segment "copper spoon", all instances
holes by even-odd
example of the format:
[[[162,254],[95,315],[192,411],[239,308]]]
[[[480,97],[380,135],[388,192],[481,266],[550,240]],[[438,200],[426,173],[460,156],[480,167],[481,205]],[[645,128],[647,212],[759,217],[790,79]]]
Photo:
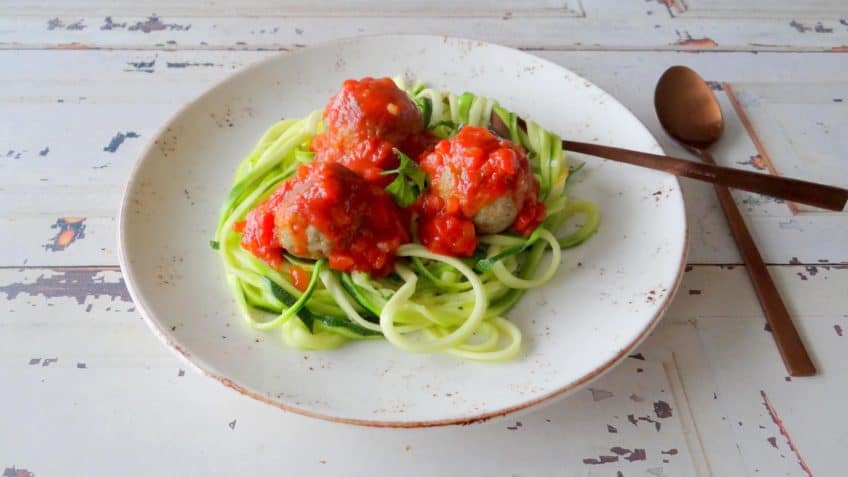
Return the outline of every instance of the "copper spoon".
[[[696,72],[684,66],[675,66],[668,69],[659,80],[655,92],[655,107],[660,123],[667,133],[707,163],[716,164],[708,149],[720,139],[724,125],[722,111],[711,89]],[[715,183],[716,193],[738,247],[784,363],[791,376],[810,376],[816,374],[816,370],[808,355],[803,343],[758,251],[750,233],[727,187]]]

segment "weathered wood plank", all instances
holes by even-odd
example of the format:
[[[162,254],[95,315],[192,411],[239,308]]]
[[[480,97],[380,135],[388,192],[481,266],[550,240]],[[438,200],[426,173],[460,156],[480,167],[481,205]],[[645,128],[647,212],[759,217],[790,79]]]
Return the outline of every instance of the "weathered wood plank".
[[[845,282],[848,277],[848,267],[824,265],[770,267],[770,271],[821,374],[813,378],[788,378],[750,284],[741,267],[697,266],[686,273],[681,289],[667,313],[666,321],[697,328],[697,340],[690,346],[703,345],[705,356],[687,351],[674,354],[681,363],[682,383],[695,389],[687,395],[699,425],[709,427],[722,423],[722,430],[708,429],[702,434],[712,440],[728,427],[733,435],[727,441],[739,444],[738,451],[749,475],[788,475],[809,476],[800,463],[807,466],[813,475],[827,475],[838,467],[839,443],[848,436],[845,418],[839,414],[835,404],[845,380],[843,335],[848,326],[848,310],[844,303]],[[705,389],[698,382],[705,374],[716,379],[716,390]],[[719,415],[704,414],[707,400],[718,405]],[[737,453],[732,449],[724,449],[716,460],[721,461]],[[719,472],[713,469],[713,475],[739,475],[738,471]]]
[[[553,468],[569,467],[574,475],[594,475],[598,472],[619,472],[639,475],[659,469],[667,475],[694,475],[691,456],[678,415],[688,404],[666,375],[662,354],[631,359],[587,390],[533,413],[462,429],[433,429],[417,431],[372,430],[326,423],[288,414],[243,397],[191,371],[163,348],[137,316],[121,291],[121,279],[114,269],[0,269],[0,311],[9,318],[0,323],[0,378],[17,385],[0,414],[5,429],[16,429],[16,439],[4,442],[0,465],[24,467],[37,474],[66,473],[108,473],[118,461],[153,474],[160,458],[171,462],[169,472],[180,474],[192,472],[210,473],[234,465],[233,451],[242,469],[257,472],[279,465],[321,475],[338,474],[343,467],[347,474],[364,475],[378,459],[385,469],[406,469],[406,475],[432,475],[435,455],[441,473],[452,475],[469,469],[467,455],[482,456],[473,463],[473,474],[494,474],[545,475]],[[155,459],[140,456],[138,450],[154,444],[164,452]],[[506,454],[485,458],[493,448],[512,449]],[[368,440],[369,451],[364,453],[356,443]],[[326,435],[320,439],[302,439],[306,435]],[[184,459],[204,452],[208,458]],[[109,459],[94,460],[96,455],[110,455]],[[275,452],[265,446],[272,441]]]
[[[578,16],[584,14],[579,0],[469,0],[459,3],[448,0],[432,0],[427,2],[401,1],[347,0],[325,0],[319,3],[296,0],[271,1],[263,0],[235,0],[199,1],[185,0],[167,1],[155,0],[137,4],[130,3],[119,7],[120,14],[141,16],[156,12],[161,14],[191,17],[320,16],[330,17],[389,16],[399,17],[425,15],[441,17],[492,16],[500,17],[509,13],[513,16]],[[115,2],[107,0],[74,0],[64,2],[63,8],[78,15],[110,15],[116,12]],[[4,0],[0,3],[10,15],[47,15],[55,13],[55,7],[48,5],[16,0]]]
[[[811,349],[823,378],[789,378],[776,371],[779,356],[764,347],[772,342],[771,335],[763,330],[759,319],[705,320],[698,323],[709,361],[718,369],[717,378],[720,390],[733,396],[725,401],[727,420],[735,424],[735,440],[749,443],[744,453],[749,472],[758,472],[763,475],[782,475],[788,464],[789,476],[829,475],[839,466],[836,462],[844,449],[843,443],[848,436],[847,423],[837,404],[844,392],[840,385],[829,385],[825,383],[845,383],[848,376],[844,365],[844,338],[842,330],[848,325],[844,307],[813,320],[801,320],[800,327]]]
[[[76,1],[61,7],[17,1],[7,2],[0,22],[0,48],[9,48],[262,49],[292,48],[342,37],[386,33],[436,33],[484,40],[532,49],[766,51],[843,51],[848,43],[848,30],[842,22],[845,9],[818,3],[806,7],[789,2],[768,2],[768,9],[739,6],[726,1],[698,2],[622,2],[614,0],[552,1],[515,2],[511,1],[435,2],[343,1],[335,0],[331,3],[297,2],[159,2],[117,7],[106,1]]]
[[[734,97],[733,106],[738,116],[744,119],[750,134],[757,139],[757,154],[766,167],[775,173],[797,177],[807,180],[827,182],[841,187],[848,187],[848,162],[844,157],[848,142],[839,132],[845,130],[848,124],[848,95],[844,84],[826,82],[813,87],[808,83],[781,82],[777,83],[736,83],[728,90]],[[805,204],[786,204],[795,213],[825,213]]]
[[[161,462],[168,462],[169,474],[182,475],[197,472],[208,476],[224,469],[264,473],[280,467],[314,475],[368,475],[378,460],[382,471],[407,475],[459,474],[490,475],[549,475],[551,469],[569,468],[569,475],[647,475],[650,469],[662,469],[666,475],[694,475],[690,456],[676,417],[657,418],[654,404],[669,401],[662,367],[657,361],[624,364],[598,385],[604,388],[586,391],[531,414],[470,427],[413,431],[371,430],[323,422],[285,413],[233,393],[210,380],[185,369],[170,355],[136,357],[132,363],[69,352],[48,365],[28,364],[40,351],[20,356],[25,363],[3,372],[4,379],[15,381],[20,392],[10,399],[1,419],[15,425],[17,439],[4,443],[3,466],[24,466],[38,475],[116,472],[116,463],[150,475],[161,474]],[[135,335],[113,329],[108,338],[128,344],[135,341]],[[14,423],[8,413],[12,410],[28,420]],[[161,449],[154,458],[139,449]],[[627,417],[651,419],[631,424]],[[22,337],[32,338],[35,333],[21,333]],[[492,449],[503,449],[497,456],[491,454]]]
[[[687,321],[711,318],[763,317],[751,284],[746,280],[737,281],[735,277],[745,277],[744,267],[732,265],[718,265],[696,266],[689,267],[679,292],[666,314],[676,321]],[[788,307],[791,314],[804,315],[817,319],[827,316],[839,316],[848,313],[848,308],[841,301],[845,291],[843,279],[848,278],[848,265],[811,264],[807,265],[788,265],[770,266],[769,270]],[[782,369],[780,362],[775,362],[775,369]],[[763,320],[761,329],[766,326]]]
[[[102,474],[118,461],[146,469],[150,459],[140,459],[136,450],[156,443],[177,474],[227,468],[236,452],[242,470],[261,471],[271,464],[313,470],[319,474],[366,472],[376,455],[388,468],[407,469],[413,475],[431,475],[435,455],[444,474],[460,472],[467,455],[489,455],[492,447],[511,451],[474,463],[474,473],[491,474],[505,471],[523,475],[547,475],[552,468],[569,468],[572,475],[602,475],[620,471],[624,475],[739,475],[743,466],[754,475],[801,475],[798,459],[763,403],[767,399],[804,462],[814,471],[839,465],[838,442],[845,436],[844,424],[824,406],[804,406],[808,402],[823,403],[842,392],[844,351],[835,325],[848,328],[848,317],[834,297],[842,293],[848,269],[820,267],[814,275],[803,266],[771,267],[780,284],[795,283],[785,296],[805,335],[815,343],[812,351],[823,373],[815,378],[786,381],[782,365],[757,309],[744,272],[739,267],[696,266],[685,275],[682,291],[659,329],[629,360],[576,396],[525,415],[457,430],[383,431],[335,425],[287,414],[242,397],[194,373],[164,349],[149,332],[128,301],[118,271],[112,268],[0,269],[0,310],[6,318],[0,324],[0,379],[17,384],[0,414],[4,428],[16,428],[16,439],[4,443],[0,465],[24,467],[38,474],[82,470],[104,452],[114,458],[95,461]],[[368,440],[370,453],[358,452],[351,442]],[[261,444],[274,441],[276,450],[298,448],[298,452],[270,452]],[[832,444],[819,444],[821,434],[833,436]],[[303,435],[323,435],[321,440],[301,439]],[[202,448],[208,455],[198,460],[183,457],[199,456]],[[726,303],[717,311],[707,303]],[[234,432],[243,433],[235,442],[230,437]]]
[[[697,267],[687,273],[680,291],[668,313],[668,319],[680,323],[694,323],[717,384],[716,399],[721,407],[721,420],[732,428],[734,441],[740,444],[740,451],[749,475],[829,475],[838,466],[841,444],[848,436],[847,419],[839,413],[836,403],[844,392],[841,388],[846,381],[844,330],[848,329],[848,310],[844,303],[845,284],[848,279],[848,266],[771,266],[770,271],[820,372],[815,378],[791,378],[787,376],[750,285],[740,267]],[[693,378],[692,374],[683,373],[683,381],[689,383]],[[680,353],[684,360],[693,360],[692,353]]]
[[[116,220],[112,210],[105,212],[106,215],[74,215],[79,210],[67,212],[19,215],[11,217],[0,217],[0,230],[4,231],[0,236],[0,248],[6,251],[5,256],[10,260],[2,266],[63,266],[112,265],[118,263],[116,244]],[[54,189],[44,193],[55,193]]]
[[[762,0],[749,0],[745,2],[740,2],[732,0],[669,0],[673,11],[677,16],[707,18],[749,17],[758,18],[778,18],[793,17],[802,18],[814,16],[830,17],[848,14],[848,10],[845,3],[837,0],[816,0],[801,2]]]
[[[154,12],[164,15],[191,17],[320,16],[324,17],[413,16],[462,17],[467,16],[494,17],[551,16],[584,16],[587,9],[593,13],[615,15],[624,12],[652,12],[655,6],[623,5],[605,0],[524,0],[470,0],[459,3],[448,0],[435,0],[427,2],[372,0],[325,0],[319,4],[297,0],[270,2],[266,0],[148,1],[142,4],[130,3],[116,8],[115,3],[107,0],[73,0],[62,2],[64,10],[80,16],[114,15],[117,9],[122,15],[144,16]],[[818,17],[828,18],[848,14],[848,6],[837,0],[813,0],[800,3],[788,1],[752,0],[741,2],[730,0],[663,0],[660,6],[665,6],[668,14],[675,17],[720,18],[755,18],[764,19],[792,17],[802,19]],[[10,16],[34,16],[55,14],[58,9],[53,5],[17,0],[3,0],[0,4]],[[619,12],[602,12],[602,7],[617,4]],[[54,24],[53,28],[66,28],[70,25]]]
[[[441,429],[418,431],[381,431],[321,422],[282,412],[235,394],[207,379],[189,372],[181,376],[179,364],[101,367],[92,359],[85,368],[32,365],[4,373],[4,378],[14,380],[22,392],[7,402],[26,422],[15,423],[16,439],[4,445],[4,465],[24,467],[37,474],[111,474],[130,466],[141,474],[162,474],[162,462],[168,462],[167,474],[176,475],[245,471],[259,474],[286,467],[308,475],[369,475],[378,460],[382,472],[419,476],[460,474],[489,475],[549,475],[552,469],[570,468],[569,475],[645,475],[653,469],[661,469],[667,475],[694,475],[688,452],[674,417],[664,419],[661,432],[640,420],[638,427],[627,422],[627,415],[654,416],[653,404],[668,399],[653,380],[662,380],[662,368],[653,363],[645,364],[639,404],[628,400],[635,386],[609,385],[614,396],[595,403],[590,390],[531,415],[459,429]],[[615,373],[636,373],[624,366]],[[158,448],[155,459],[149,453]],[[503,449],[493,456],[492,449]]]

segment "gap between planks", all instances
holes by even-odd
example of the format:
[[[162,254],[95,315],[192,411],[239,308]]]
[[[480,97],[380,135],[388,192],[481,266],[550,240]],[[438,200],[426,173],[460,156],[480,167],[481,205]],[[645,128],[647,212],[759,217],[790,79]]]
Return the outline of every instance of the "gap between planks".
[[[510,46],[520,51],[531,52],[652,52],[690,53],[694,54],[707,53],[748,53],[752,54],[767,53],[802,54],[817,53],[848,53],[848,48],[821,47],[813,46],[768,45],[755,44],[721,47],[699,48],[688,48],[673,44],[661,46],[589,45],[574,44],[568,45],[548,45]],[[24,44],[11,42],[0,42],[0,51],[38,51],[43,50],[52,51],[56,50],[133,51],[157,51],[168,52],[191,51],[229,52],[236,51],[261,52],[290,52],[327,43],[320,41],[309,44],[266,44],[225,46],[221,45],[206,45],[164,46],[150,45],[104,46],[72,42],[68,43]]]

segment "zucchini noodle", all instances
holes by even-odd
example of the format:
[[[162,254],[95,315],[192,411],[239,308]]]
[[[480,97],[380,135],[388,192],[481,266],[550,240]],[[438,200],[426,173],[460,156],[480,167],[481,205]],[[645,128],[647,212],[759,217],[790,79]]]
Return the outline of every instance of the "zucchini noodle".
[[[488,298],[483,289],[483,285],[477,274],[459,260],[454,258],[432,253],[422,246],[415,244],[408,244],[398,248],[397,255],[403,257],[414,257],[425,258],[442,262],[454,267],[470,282],[473,292],[473,307],[464,321],[461,325],[444,336],[431,340],[414,341],[405,337],[395,329],[394,323],[400,310],[411,301],[410,299],[414,293],[418,277],[404,265],[397,265],[397,272],[405,282],[385,305],[380,316],[380,327],[387,340],[396,346],[407,351],[418,352],[430,352],[450,348],[465,341],[475,330],[482,321],[488,304]]]
[[[438,137],[449,137],[465,124],[491,128],[491,116],[496,114],[509,130],[509,139],[521,145],[527,152],[533,174],[539,182],[539,200],[545,204],[547,214],[541,225],[527,238],[507,233],[479,236],[476,256],[461,259],[433,253],[418,243],[403,244],[396,252],[397,262],[394,275],[377,278],[362,272],[343,273],[329,268],[325,259],[315,261],[287,256],[280,267],[274,268],[240,247],[241,235],[233,227],[295,173],[300,165],[312,162],[311,140],[322,131],[322,110],[315,110],[303,119],[284,119],[272,125],[236,169],[231,190],[222,205],[212,246],[219,254],[226,270],[226,281],[237,307],[250,327],[264,331],[276,330],[285,344],[296,349],[321,350],[334,349],[352,340],[382,339],[402,350],[420,353],[442,352],[464,359],[483,361],[502,361],[514,358],[521,352],[522,334],[518,327],[504,317],[528,289],[539,287],[556,275],[563,250],[581,245],[597,231],[601,219],[597,207],[588,201],[570,201],[565,194],[570,172],[559,136],[530,121],[524,122],[489,98],[467,93],[458,95],[434,90],[420,81],[412,83],[398,77],[394,82],[418,104],[428,129]],[[308,275],[308,283],[296,286],[291,275],[295,266]],[[581,225],[567,235],[557,235],[575,217],[582,218]],[[546,265],[542,257],[550,255]]]
[[[492,268],[494,274],[502,283],[511,288],[518,289],[525,289],[534,288],[542,285],[552,278],[557,270],[561,260],[561,251],[559,243],[554,235],[550,232],[544,229],[540,229],[540,236],[551,245],[552,256],[548,268],[540,277],[532,279],[526,279],[518,277],[511,273],[506,267],[503,260],[495,262]]]

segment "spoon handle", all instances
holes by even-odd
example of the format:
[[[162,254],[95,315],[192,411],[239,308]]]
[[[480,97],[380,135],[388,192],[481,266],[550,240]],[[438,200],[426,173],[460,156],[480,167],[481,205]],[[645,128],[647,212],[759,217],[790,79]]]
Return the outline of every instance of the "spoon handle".
[[[728,188],[722,185],[714,184],[716,193],[758,298],[786,368],[791,376],[811,376],[816,374],[816,370],[799,335],[748,229]],[[708,151],[698,150],[700,156],[706,163],[715,164]]]
[[[564,140],[562,144],[565,150],[583,153],[612,160],[663,171],[676,175],[766,195],[835,211],[842,211],[848,202],[848,190],[832,186],[783,177],[746,171],[738,169],[719,166],[714,163],[700,163],[681,159],[620,148],[580,142]]]

